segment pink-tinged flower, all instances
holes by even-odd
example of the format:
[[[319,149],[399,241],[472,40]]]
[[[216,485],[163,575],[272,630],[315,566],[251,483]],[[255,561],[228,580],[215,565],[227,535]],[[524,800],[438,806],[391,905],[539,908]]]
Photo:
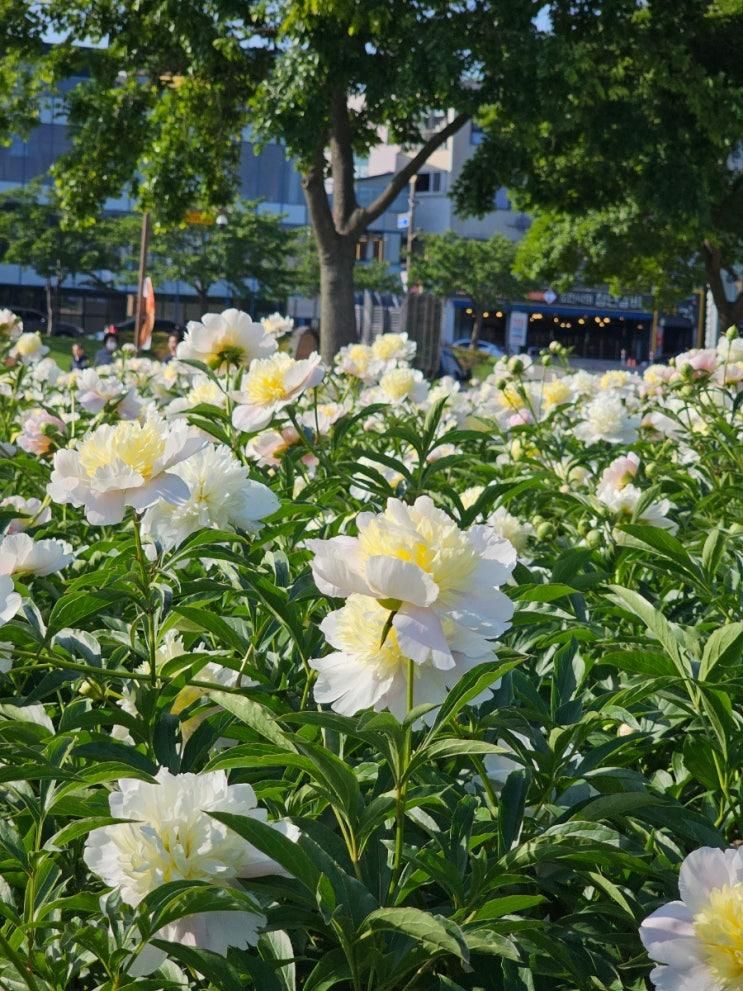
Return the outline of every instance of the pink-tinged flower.
[[[208,882],[227,888],[237,886],[238,879],[285,873],[282,868],[209,814],[213,812],[226,812],[267,822],[267,811],[257,805],[255,793],[249,784],[229,785],[225,771],[175,775],[161,768],[154,784],[134,779],[123,779],[109,796],[110,816],[131,821],[97,828],[89,834],[84,853],[85,864],[107,884],[119,893],[124,904],[135,906],[164,883],[183,880]],[[258,931],[266,920],[259,911],[206,912],[181,918],[159,929],[156,938],[226,954],[229,946],[244,948],[257,942]],[[154,971],[166,958],[166,953],[148,944],[128,972],[135,977]],[[292,824],[277,822],[269,825],[295,841],[300,833]]]
[[[706,349],[693,349],[677,356],[675,364],[677,370],[682,376],[688,368],[695,378],[710,376],[716,370],[721,359],[719,352],[711,347]]]
[[[392,621],[402,653],[417,663],[429,662],[443,670],[455,666],[453,651],[480,656],[488,652],[487,641],[500,635],[509,627],[514,605],[498,588],[507,581],[517,559],[513,545],[497,536],[488,525],[476,525],[464,531],[426,496],[419,497],[411,507],[396,499],[389,499],[383,514],[361,513],[357,518],[358,537],[343,536],[306,542],[315,557],[311,566],[317,587],[326,595],[342,598],[355,593],[379,600],[393,615]]]
[[[85,436],[77,447],[56,451],[48,493],[55,502],[84,507],[88,521],[97,526],[122,522],[127,506],[141,512],[161,500],[175,503],[184,502],[189,498],[189,486],[170,469],[202,448],[205,442],[181,420],[170,424],[152,415],[145,422],[121,421],[113,426],[103,425]]]
[[[12,341],[17,341],[23,331],[23,322],[21,318],[9,309],[4,308],[0,310],[0,333],[9,335]]]
[[[325,371],[319,355],[315,353],[306,359],[296,360],[284,352],[278,352],[270,357],[253,361],[242,383],[242,391],[236,397],[238,404],[233,412],[232,421],[235,428],[244,432],[254,432],[267,426],[275,414],[298,398],[305,390],[318,386],[323,379]]]
[[[743,850],[702,848],[688,855],[681,866],[679,880],[680,899],[664,905],[644,920],[640,928],[640,936],[650,958],[658,964],[649,976],[657,991],[736,991],[743,986]]]
[[[263,467],[279,467],[283,456],[288,449],[302,442],[299,434],[293,426],[288,426],[280,430],[270,430],[264,431],[252,438],[246,446],[246,454]],[[304,464],[313,468],[318,465],[318,458],[308,451],[301,459]]]
[[[627,455],[618,457],[603,471],[598,485],[599,492],[610,489],[619,490],[632,481],[638,472],[640,461],[639,457],[633,451]]]
[[[260,323],[254,323],[247,313],[231,308],[219,314],[210,313],[203,315],[201,322],[193,321],[188,323],[186,336],[178,346],[177,357],[181,359],[198,360],[213,369],[226,369],[232,366],[246,366],[254,359],[266,358],[278,348],[274,337],[268,334]]]
[[[51,510],[47,507],[42,508],[43,504],[39,499],[31,497],[27,499],[21,496],[10,496],[0,500],[0,508],[11,508],[17,511],[19,515],[11,519],[6,525],[5,531],[7,535],[22,532],[32,526],[43,525],[51,520]]]
[[[49,453],[55,443],[52,435],[54,431],[64,432],[65,428],[64,421],[40,408],[28,412],[21,417],[21,432],[16,439],[18,446],[26,452],[42,456]]]

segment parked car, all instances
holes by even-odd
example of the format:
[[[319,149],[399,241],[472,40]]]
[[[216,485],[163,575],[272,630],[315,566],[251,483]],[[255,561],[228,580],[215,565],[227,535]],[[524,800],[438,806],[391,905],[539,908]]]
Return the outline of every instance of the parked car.
[[[478,340],[476,347],[481,351],[492,357],[498,358],[504,356],[504,351],[498,346],[491,342]],[[470,348],[470,339],[467,337],[457,339],[453,342],[452,347],[459,348]]]
[[[445,376],[449,376],[457,381],[465,381],[467,378],[467,374],[457,359],[452,350],[451,346],[444,345],[441,350],[439,368],[436,377],[440,378]]]
[[[11,304],[7,307],[23,321],[23,328],[25,332],[31,332],[38,331],[42,333],[46,333],[47,321],[46,316],[39,311],[35,309],[14,306]]]

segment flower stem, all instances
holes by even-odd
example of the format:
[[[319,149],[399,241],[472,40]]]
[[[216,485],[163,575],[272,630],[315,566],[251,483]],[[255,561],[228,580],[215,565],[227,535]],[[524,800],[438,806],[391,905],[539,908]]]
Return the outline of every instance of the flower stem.
[[[145,599],[144,615],[145,621],[145,635],[148,654],[150,677],[151,684],[154,688],[157,683],[156,636],[154,614],[150,597],[149,567],[144,552],[141,539],[141,523],[136,511],[133,511],[133,526],[135,546],[135,555],[139,566],[142,588]]]

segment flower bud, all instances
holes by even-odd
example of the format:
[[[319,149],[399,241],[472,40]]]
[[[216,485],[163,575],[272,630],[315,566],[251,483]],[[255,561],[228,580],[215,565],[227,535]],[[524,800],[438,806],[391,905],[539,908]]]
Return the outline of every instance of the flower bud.
[[[552,363],[552,358],[550,354],[543,354],[541,357],[541,364],[546,367],[550,366]]]
[[[536,531],[537,540],[547,540],[553,535],[553,528],[551,524],[545,521],[537,526]]]
[[[725,336],[728,340],[732,340],[737,339],[739,335],[738,330],[736,326],[731,326],[725,331]]]
[[[514,374],[518,374],[524,371],[524,362],[520,357],[516,356],[512,356],[508,363],[508,370]]]
[[[603,535],[599,529],[592,529],[586,534],[585,541],[587,546],[592,549],[600,547],[604,539]]]

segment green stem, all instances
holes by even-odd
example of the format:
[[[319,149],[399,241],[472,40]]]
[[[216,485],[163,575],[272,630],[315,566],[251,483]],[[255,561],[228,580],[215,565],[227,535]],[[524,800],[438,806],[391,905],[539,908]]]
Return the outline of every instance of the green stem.
[[[145,606],[144,610],[146,645],[147,643],[151,684],[154,688],[157,683],[156,634],[153,608],[150,599],[150,589],[149,566],[143,548],[141,538],[141,523],[136,511],[133,511],[133,526],[135,546],[135,554],[139,567],[143,592],[145,596]]]
[[[410,724],[405,727],[400,765],[398,772],[396,786],[395,819],[395,837],[392,873],[389,889],[388,897],[392,896],[397,886],[402,867],[402,859],[404,840],[405,810],[407,787],[407,773],[410,762],[412,747],[412,728]],[[414,705],[414,664],[413,660],[408,660],[407,677],[407,714],[409,715]]]
[[[22,959],[14,949],[0,930],[0,949],[4,955],[13,965],[17,971],[19,976],[24,982],[30,991],[38,991],[38,986],[35,981],[30,970]]]

